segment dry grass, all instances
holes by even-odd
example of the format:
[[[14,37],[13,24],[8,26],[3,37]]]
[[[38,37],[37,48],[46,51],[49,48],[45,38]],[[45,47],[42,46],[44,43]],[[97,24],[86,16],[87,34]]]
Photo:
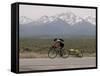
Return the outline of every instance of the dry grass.
[[[19,50],[20,54],[20,58],[47,58],[48,56],[48,51],[52,43],[52,40],[54,39],[20,39],[20,52]],[[84,54],[83,52],[84,56],[82,57],[92,57],[96,56],[96,42],[94,38],[92,39],[93,38],[87,39],[89,38],[85,38],[83,39],[64,39],[64,44],[65,44],[64,48],[67,49],[73,48],[74,49],[84,49]]]
[[[48,58],[48,54],[42,54],[34,52],[22,52],[24,53],[20,53],[20,58]],[[96,53],[88,54],[90,53],[83,53],[83,57],[95,57],[96,55]],[[76,55],[69,55],[69,57],[76,57]],[[58,55],[57,57],[59,57]]]
[[[47,58],[49,56],[46,54],[41,54],[33,52],[23,52],[25,53],[20,53],[20,58]]]

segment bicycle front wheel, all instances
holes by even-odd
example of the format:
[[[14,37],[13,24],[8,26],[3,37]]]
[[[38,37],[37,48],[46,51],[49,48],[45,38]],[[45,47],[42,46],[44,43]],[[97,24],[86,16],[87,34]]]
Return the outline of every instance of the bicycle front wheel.
[[[57,52],[54,48],[50,48],[48,52],[48,57],[53,59],[54,58],[57,56]]]

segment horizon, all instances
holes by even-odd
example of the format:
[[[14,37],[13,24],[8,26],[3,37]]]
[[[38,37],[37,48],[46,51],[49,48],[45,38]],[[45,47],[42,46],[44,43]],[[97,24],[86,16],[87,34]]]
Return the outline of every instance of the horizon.
[[[77,16],[83,18],[88,17],[86,16],[96,17],[96,10],[95,9],[91,9],[87,8],[89,9],[84,8],[80,8],[66,7],[59,7],[45,6],[44,6],[30,5],[22,5],[18,6],[20,7],[19,11],[20,9],[19,13],[19,17],[24,16],[33,20],[34,21],[38,20],[40,17],[45,15],[49,17],[50,16],[58,15],[58,14],[71,12],[75,14]]]

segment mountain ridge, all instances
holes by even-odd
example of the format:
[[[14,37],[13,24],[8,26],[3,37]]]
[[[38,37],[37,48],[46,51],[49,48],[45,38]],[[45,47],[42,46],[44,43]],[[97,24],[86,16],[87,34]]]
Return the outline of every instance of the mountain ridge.
[[[47,16],[43,16],[39,19],[37,20],[39,21],[34,21],[24,24],[20,24],[20,37],[27,37],[42,36],[60,36],[58,37],[62,36],[64,37],[75,36],[89,36],[87,37],[95,36],[95,29],[96,31],[95,26],[95,24],[94,24],[89,21],[82,18],[78,17],[72,13],[71,12],[70,16],[66,15],[66,13],[62,13],[64,14],[56,15],[56,17],[52,16],[52,18],[51,18]]]

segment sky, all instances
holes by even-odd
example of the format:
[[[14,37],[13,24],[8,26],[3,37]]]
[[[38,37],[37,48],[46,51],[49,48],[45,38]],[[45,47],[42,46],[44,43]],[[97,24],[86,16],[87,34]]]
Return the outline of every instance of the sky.
[[[50,16],[56,15],[61,13],[72,12],[77,16],[84,18],[88,16],[94,17],[95,19],[96,10],[94,9],[78,8],[66,7],[59,7],[45,6],[29,5],[20,5],[19,8],[19,14],[20,18],[22,16],[24,16],[33,20],[38,20],[40,17],[45,15]]]

